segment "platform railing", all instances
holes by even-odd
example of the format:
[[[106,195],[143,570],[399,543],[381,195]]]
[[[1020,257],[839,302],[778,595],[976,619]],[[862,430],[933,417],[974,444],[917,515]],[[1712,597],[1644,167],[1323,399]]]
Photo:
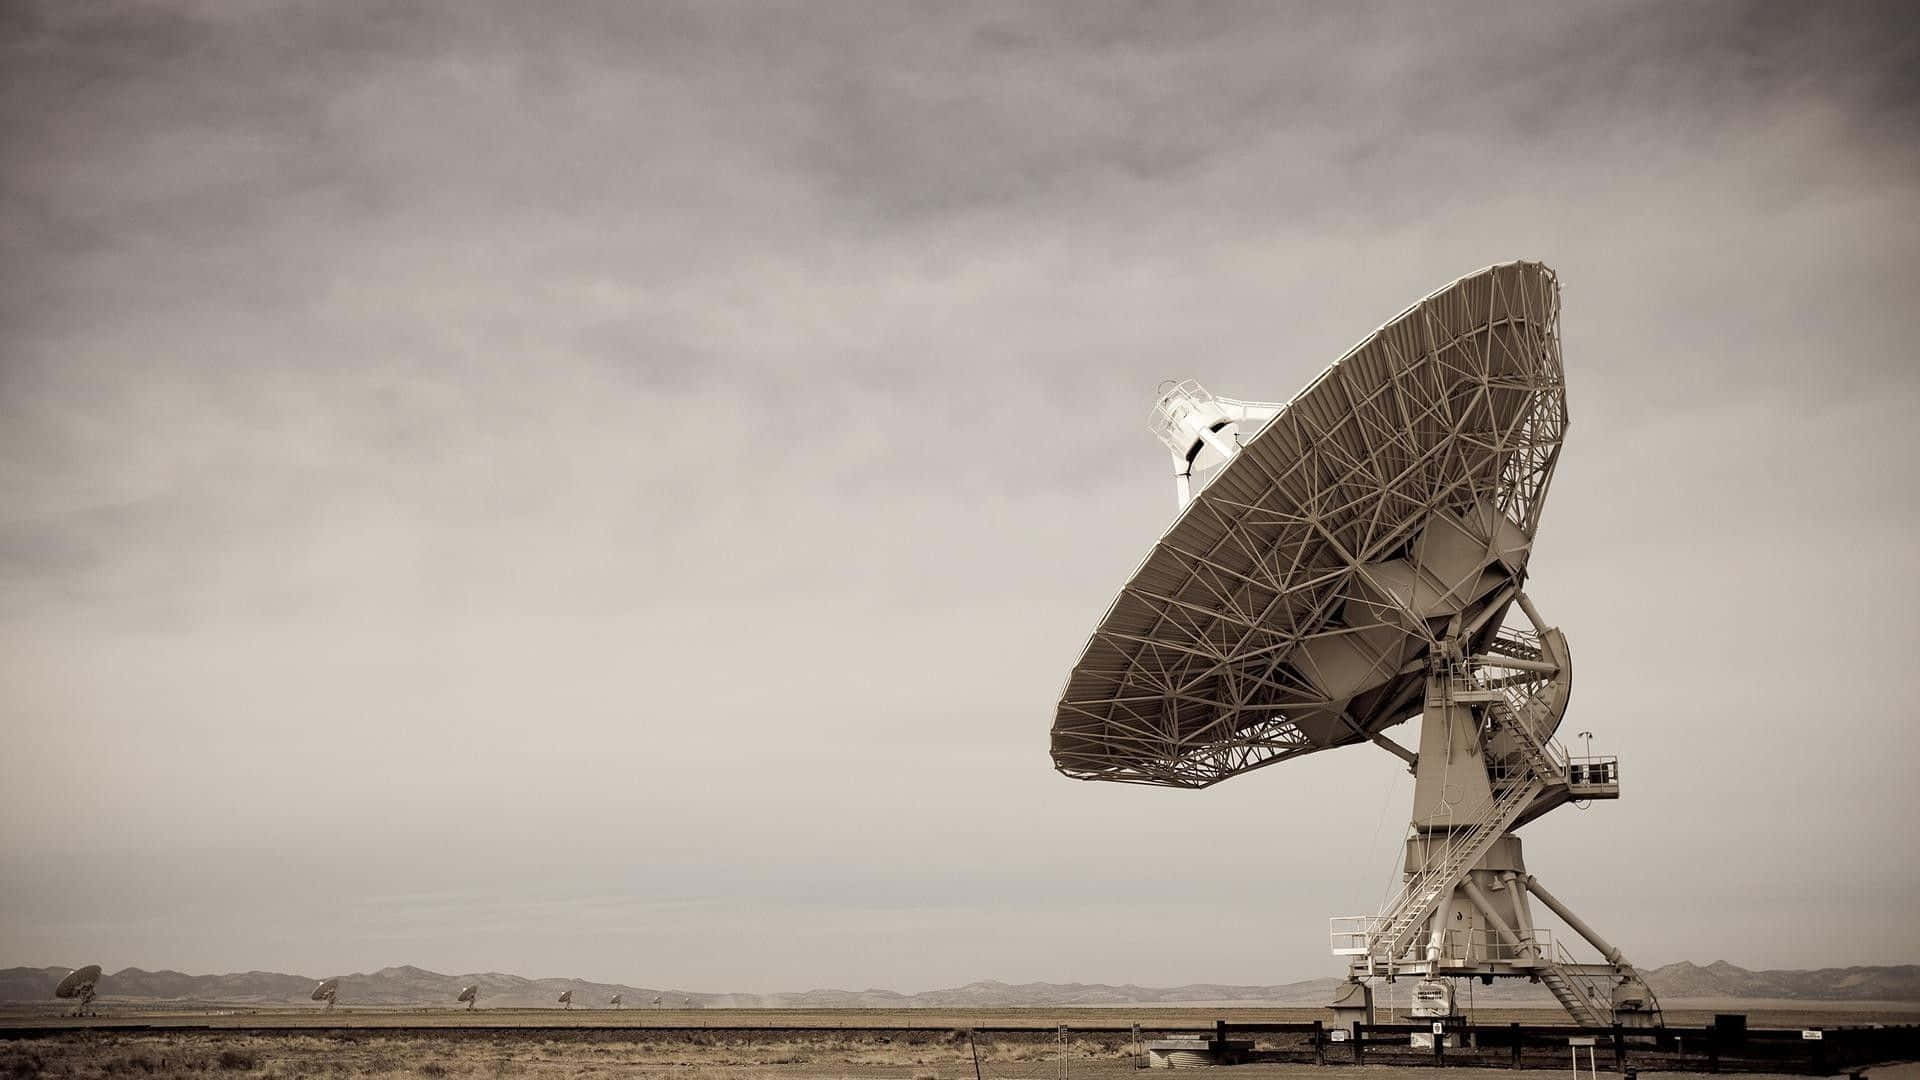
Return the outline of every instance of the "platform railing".
[[[1333,955],[1356,956],[1367,955],[1371,950],[1371,942],[1382,920],[1376,915],[1351,915],[1347,916],[1334,916],[1329,919],[1329,937]]]
[[[1442,960],[1453,960],[1463,963],[1525,964],[1551,955],[1556,946],[1550,929],[1538,928],[1530,935],[1515,931],[1517,944],[1508,942],[1496,932],[1485,928],[1463,928],[1446,931]]]

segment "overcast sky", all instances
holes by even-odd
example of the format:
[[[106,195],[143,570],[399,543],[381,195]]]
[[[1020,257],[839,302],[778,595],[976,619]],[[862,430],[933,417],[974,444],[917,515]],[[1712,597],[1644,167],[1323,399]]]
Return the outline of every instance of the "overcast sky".
[[[1567,726],[1622,757],[1623,800],[1554,814],[1524,830],[1531,870],[1643,965],[1725,958],[1748,967],[1919,962],[1915,703],[1920,701],[1920,369],[1920,39],[1905,5],[694,4],[6,4],[0,21],[0,963],[334,973],[402,963],[734,991],[954,985],[971,979],[1268,983],[1335,974],[1326,917],[1375,910],[1393,878],[1412,787],[1398,760],[1368,747],[1315,756],[1197,793],[1071,782],[1051,771],[1046,734],[1061,683],[1102,611],[1176,509],[1164,452],[1144,427],[1157,382],[1188,375],[1229,396],[1281,400],[1414,298],[1491,262],[1536,258],[1561,273],[1571,428],[1532,564],[1531,595],[1570,638],[1580,674]]]

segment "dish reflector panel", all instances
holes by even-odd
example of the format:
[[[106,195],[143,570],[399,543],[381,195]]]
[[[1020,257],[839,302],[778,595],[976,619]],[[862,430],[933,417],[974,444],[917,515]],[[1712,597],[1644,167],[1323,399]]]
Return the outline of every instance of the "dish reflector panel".
[[[1419,712],[1429,651],[1455,622],[1491,641],[1525,569],[1567,420],[1559,342],[1557,278],[1544,265],[1516,261],[1463,277],[1405,310],[1333,364],[1249,437],[1239,417],[1239,445],[1188,503],[1109,608],[1070,675],[1055,712],[1050,749],[1057,769],[1079,778],[1196,788],[1301,754],[1362,742]],[[1213,398],[1197,389],[1156,413],[1155,433],[1176,440],[1209,428]]]

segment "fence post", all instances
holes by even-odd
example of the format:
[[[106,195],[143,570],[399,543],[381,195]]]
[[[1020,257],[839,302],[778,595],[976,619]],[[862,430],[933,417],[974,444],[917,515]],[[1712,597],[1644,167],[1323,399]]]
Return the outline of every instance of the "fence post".
[[[1511,1068],[1518,1069],[1521,1065],[1522,1050],[1521,1043],[1522,1038],[1521,1026],[1518,1022],[1510,1023],[1511,1043]]]
[[[1323,1021],[1316,1019],[1313,1023],[1312,1042],[1315,1060],[1315,1064],[1325,1066],[1326,1060],[1324,1042],[1324,1030]]]
[[[1438,1067],[1444,1066],[1443,1055],[1445,1036],[1443,1032],[1435,1032],[1433,1035],[1434,1065]],[[1433,1027],[1444,1027],[1439,1023],[1435,1023]]]
[[[1825,1032],[1821,1031],[1823,1038],[1811,1041],[1810,1067],[1814,1073],[1823,1075],[1827,1072],[1826,1063],[1825,1042],[1824,1038]]]
[[[1359,1065],[1364,1064],[1364,1045],[1367,1025],[1362,1022],[1355,1022],[1352,1027],[1352,1040],[1354,1064]]]
[[[1623,1036],[1622,1025],[1617,1022],[1612,1025],[1612,1037],[1616,1072],[1624,1074],[1626,1067],[1625,1045]]]
[[[1719,1064],[1719,1042],[1717,1026],[1709,1026],[1706,1030],[1705,1037],[1707,1048],[1707,1072],[1712,1073],[1717,1073]]]

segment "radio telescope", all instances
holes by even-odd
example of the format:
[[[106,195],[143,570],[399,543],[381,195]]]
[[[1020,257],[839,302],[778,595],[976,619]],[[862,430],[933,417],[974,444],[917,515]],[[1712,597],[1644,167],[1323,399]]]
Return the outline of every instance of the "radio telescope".
[[[657,1008],[662,1005],[662,996],[656,994],[651,1001],[651,1005]]]
[[[478,988],[477,984],[467,986],[462,989],[456,999],[457,1003],[462,1002],[466,1003],[469,1011],[473,1010],[476,1004]]]
[[[623,994],[616,993],[609,1001],[610,1007],[617,1008],[623,1007],[624,1003],[624,999]]]
[[[1067,679],[1051,730],[1054,766],[1073,778],[1197,788],[1320,750],[1372,743],[1404,761],[1414,777],[1414,801],[1399,889],[1376,914],[1332,920],[1333,953],[1347,958],[1349,982],[1334,1005],[1341,1019],[1371,1019],[1372,979],[1416,978],[1423,1011],[1454,1016],[1453,978],[1523,977],[1543,983],[1582,1026],[1661,1024],[1659,1003],[1627,959],[1526,872],[1516,829],[1569,801],[1619,797],[1617,759],[1569,755],[1554,737],[1570,698],[1571,663],[1566,636],[1546,621],[1525,591],[1531,548],[1566,427],[1557,275],[1539,263],[1514,262],[1467,275],[1408,308],[1323,372],[1288,404],[1214,397],[1192,381],[1164,385],[1149,426],[1171,452],[1179,514],[1108,610]],[[1579,963],[1533,919],[1530,893],[1600,952],[1601,963]],[[1388,737],[1388,728],[1419,718],[1412,749]]]
[[[570,1009],[572,1008],[574,995],[572,990],[570,989],[561,993],[557,999],[559,1003]]]
[[[311,1000],[325,1002],[325,1011],[331,1012],[335,1007],[339,982],[339,978],[330,978],[322,981],[317,985],[310,996]]]
[[[78,1003],[74,1016],[84,1016],[92,1006],[96,996],[96,986],[102,975],[102,968],[98,965],[87,965],[71,971],[59,982],[54,991],[54,996],[59,999],[77,999]]]

